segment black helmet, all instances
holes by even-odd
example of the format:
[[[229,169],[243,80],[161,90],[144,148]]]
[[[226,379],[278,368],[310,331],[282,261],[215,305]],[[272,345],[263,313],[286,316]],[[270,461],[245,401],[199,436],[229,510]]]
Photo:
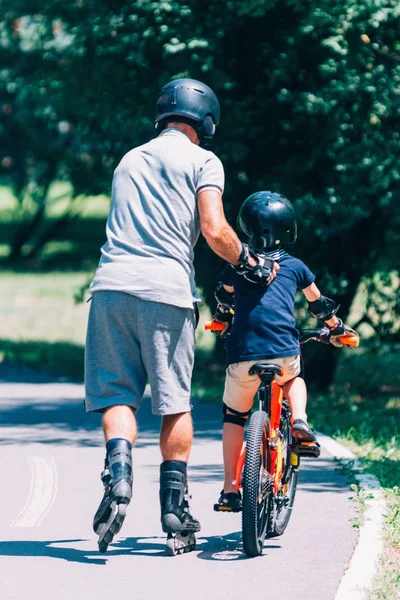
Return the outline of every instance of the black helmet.
[[[218,100],[215,94],[208,86],[201,82],[193,79],[185,78],[181,78],[170,82],[161,89],[157,102],[156,109],[155,122],[156,130],[161,131],[167,121],[174,120],[187,123],[195,129],[199,137],[201,146],[205,148],[210,147],[217,124],[218,125],[220,117],[220,109]]]
[[[294,244],[297,238],[297,224],[295,211],[293,206],[289,200],[282,195],[268,191],[261,191],[253,194],[246,199],[242,205],[238,216],[237,225],[240,230],[249,237],[248,245],[257,250],[269,251],[289,243]]]

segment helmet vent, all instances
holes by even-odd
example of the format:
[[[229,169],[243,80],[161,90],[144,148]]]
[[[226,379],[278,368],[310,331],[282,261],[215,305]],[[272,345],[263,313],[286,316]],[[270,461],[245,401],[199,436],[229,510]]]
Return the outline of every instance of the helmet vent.
[[[204,94],[204,91],[196,88],[194,88],[194,91],[198,92],[202,94]]]

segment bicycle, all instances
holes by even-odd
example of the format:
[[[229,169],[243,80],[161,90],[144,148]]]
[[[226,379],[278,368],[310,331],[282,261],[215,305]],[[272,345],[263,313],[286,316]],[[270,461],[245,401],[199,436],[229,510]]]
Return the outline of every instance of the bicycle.
[[[236,468],[236,487],[242,490],[242,536],[244,552],[251,557],[262,554],[265,539],[282,535],[290,520],[296,492],[301,457],[319,457],[319,444],[292,439],[290,422],[291,414],[289,405],[283,394],[283,389],[275,380],[275,375],[282,375],[280,366],[260,360],[249,369],[249,375],[257,374],[261,380],[257,393],[259,407],[251,416],[248,423],[246,439]],[[329,344],[330,331],[326,326],[320,329],[302,332],[299,342],[303,344],[311,340]],[[358,346],[359,336],[345,334],[339,338],[344,345],[350,347]],[[206,329],[217,330],[224,327],[216,321],[206,323]]]

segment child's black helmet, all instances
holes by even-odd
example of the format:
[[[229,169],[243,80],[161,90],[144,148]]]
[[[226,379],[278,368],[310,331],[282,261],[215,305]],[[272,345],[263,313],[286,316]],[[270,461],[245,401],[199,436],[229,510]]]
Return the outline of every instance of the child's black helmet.
[[[296,214],[293,206],[289,200],[282,195],[268,191],[261,191],[253,194],[246,199],[242,205],[238,215],[237,226],[249,238],[248,243],[253,249],[268,251],[289,244],[295,243],[297,236],[297,227]]]
[[[167,122],[173,120],[187,123],[195,129],[199,137],[201,146],[205,148],[210,147],[214,134],[220,118],[220,109],[218,100],[214,92],[205,84],[194,79],[182,78],[170,82],[163,87],[160,91],[156,106],[155,125],[157,131],[161,131]]]

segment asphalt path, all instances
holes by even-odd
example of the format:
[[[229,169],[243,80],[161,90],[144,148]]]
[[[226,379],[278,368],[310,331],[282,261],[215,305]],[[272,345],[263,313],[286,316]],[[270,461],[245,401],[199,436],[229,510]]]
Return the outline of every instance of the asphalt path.
[[[357,541],[357,532],[351,525],[355,510],[347,480],[338,472],[331,456],[324,451],[318,460],[303,459],[293,515],[284,536],[267,541],[262,556],[250,560],[242,552],[240,515],[216,513],[211,509],[219,494],[223,478],[221,440],[221,413],[219,407],[205,402],[194,404],[195,439],[190,460],[189,477],[193,513],[203,524],[195,552],[171,558],[165,553],[165,537],[160,530],[158,496],[158,479],[160,456],[158,445],[159,419],[151,415],[148,401],[144,401],[138,414],[139,436],[134,452],[134,494],[123,528],[104,556],[97,551],[97,538],[91,529],[92,519],[102,496],[101,472],[105,456],[99,416],[83,413],[83,385],[57,381],[0,365],[0,449],[1,472],[0,521],[0,598],[4,600],[131,599],[166,600],[182,598],[190,600],[216,599],[237,600],[282,596],[299,600],[333,600],[341,578]]]

